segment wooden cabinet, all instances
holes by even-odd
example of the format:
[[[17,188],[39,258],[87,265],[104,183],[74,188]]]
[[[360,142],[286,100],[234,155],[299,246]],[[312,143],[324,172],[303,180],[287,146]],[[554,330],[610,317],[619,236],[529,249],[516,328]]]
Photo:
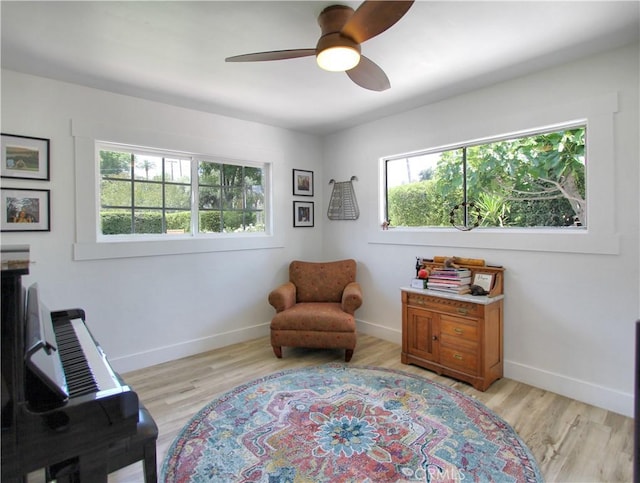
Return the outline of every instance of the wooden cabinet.
[[[479,390],[484,391],[496,380],[503,376],[503,294],[494,297],[444,294],[435,291],[409,288],[402,288],[402,349],[401,362],[405,364],[414,364],[469,383]]]

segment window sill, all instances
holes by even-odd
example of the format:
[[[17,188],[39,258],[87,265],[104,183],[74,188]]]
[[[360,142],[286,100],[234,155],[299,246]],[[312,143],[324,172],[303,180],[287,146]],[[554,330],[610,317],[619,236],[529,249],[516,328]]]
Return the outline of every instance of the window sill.
[[[620,251],[620,237],[616,234],[608,234],[598,235],[591,233],[587,230],[565,231],[561,233],[552,229],[541,229],[537,230],[525,229],[504,230],[496,229],[478,229],[466,232],[448,228],[436,229],[393,229],[386,230],[379,230],[369,236],[368,244],[435,246],[503,250],[596,254],[617,255]]]
[[[77,243],[73,244],[73,257],[75,261],[124,258],[173,255],[249,250],[281,248],[285,245],[273,236],[263,235],[243,237],[196,238],[162,239],[155,240],[135,241],[126,240],[118,241]]]

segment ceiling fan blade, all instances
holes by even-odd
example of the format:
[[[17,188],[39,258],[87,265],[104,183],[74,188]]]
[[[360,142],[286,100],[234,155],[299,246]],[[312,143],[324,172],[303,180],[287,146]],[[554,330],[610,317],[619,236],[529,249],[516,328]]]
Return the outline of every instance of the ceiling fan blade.
[[[402,18],[413,4],[415,0],[405,1],[389,1],[365,0],[357,9],[342,29],[341,33],[350,37],[358,43],[361,43],[383,32],[392,26]]]
[[[283,50],[252,53],[229,57],[224,60],[227,62],[245,62],[268,61],[289,59],[302,57],[315,56],[317,50],[315,49],[299,49]]]
[[[365,56],[361,56],[359,64],[351,70],[346,71],[347,74],[353,82],[366,89],[377,91],[383,91],[390,88],[390,82],[384,71],[376,64]]]

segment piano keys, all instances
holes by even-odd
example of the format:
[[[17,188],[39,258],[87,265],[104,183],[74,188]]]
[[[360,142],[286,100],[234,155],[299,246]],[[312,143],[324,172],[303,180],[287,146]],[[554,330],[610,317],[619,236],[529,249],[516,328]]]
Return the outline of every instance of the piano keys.
[[[81,330],[84,326],[81,320],[77,319],[65,320],[55,326],[56,328],[55,332],[58,345],[57,346],[67,385],[67,389],[69,397],[73,398],[97,392],[100,387],[88,361],[79,338],[76,332]],[[77,327],[73,324],[78,322]]]
[[[107,482],[107,448],[112,443],[136,433],[139,403],[137,394],[117,378],[104,353],[86,326],[84,312],[80,309],[51,312],[39,301],[37,285],[30,287],[27,302],[31,299],[31,305],[25,312],[20,278],[29,270],[6,270],[3,266],[2,277],[2,475],[2,482],[22,481],[26,474],[77,457],[80,482]]]
[[[119,379],[111,367],[103,350],[96,342],[85,323],[85,314],[80,308],[72,311],[60,311],[52,313],[53,326],[62,364],[66,377],[70,398],[76,398],[90,394],[94,394],[97,399],[121,391],[122,387]]]
[[[26,388],[26,398],[32,411],[36,411],[61,405],[71,399],[77,404],[82,401],[100,399],[112,394],[120,393],[124,390],[120,380],[112,369],[103,350],[96,342],[85,323],[85,314],[82,309],[78,309],[50,312],[46,305],[38,300],[37,283],[29,288],[26,335],[27,344],[26,359],[27,376],[30,380]],[[50,320],[50,324],[41,322]]]

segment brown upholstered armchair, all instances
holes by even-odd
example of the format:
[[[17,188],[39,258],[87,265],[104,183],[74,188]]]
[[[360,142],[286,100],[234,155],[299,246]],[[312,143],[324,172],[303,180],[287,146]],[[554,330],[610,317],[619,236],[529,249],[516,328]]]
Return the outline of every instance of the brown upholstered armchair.
[[[289,267],[289,282],[281,285],[269,294],[269,302],[277,311],[271,323],[271,343],[276,357],[282,358],[282,346],[295,347],[345,349],[345,361],[350,362],[356,345],[356,327],[354,313],[362,305],[362,294],[360,285],[356,280],[356,261],[352,259],[329,262],[315,262],[293,261]]]

